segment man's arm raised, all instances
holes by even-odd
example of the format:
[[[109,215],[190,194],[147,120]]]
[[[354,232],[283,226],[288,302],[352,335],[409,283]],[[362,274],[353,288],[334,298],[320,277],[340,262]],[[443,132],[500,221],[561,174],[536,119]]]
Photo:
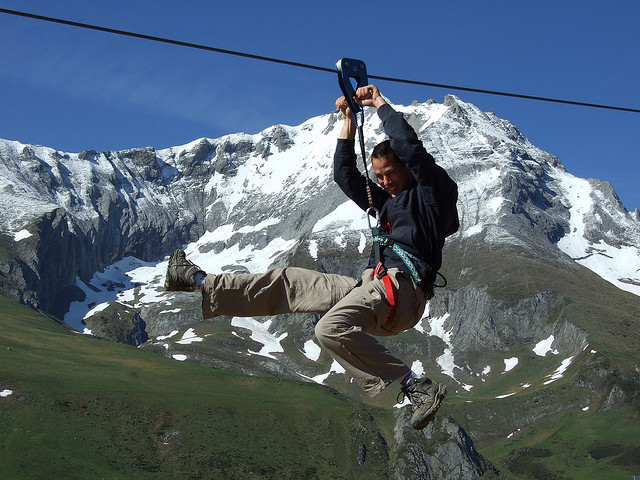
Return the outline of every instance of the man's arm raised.
[[[348,139],[350,140],[355,139],[356,127],[354,119],[352,113],[344,96],[342,96],[336,100],[336,106],[341,112],[344,120],[342,129],[339,135],[338,139]]]

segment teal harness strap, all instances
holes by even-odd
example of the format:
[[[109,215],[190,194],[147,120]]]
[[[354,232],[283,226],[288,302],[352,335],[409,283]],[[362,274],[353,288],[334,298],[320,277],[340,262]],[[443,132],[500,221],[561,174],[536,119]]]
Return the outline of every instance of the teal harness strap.
[[[391,248],[401,259],[408,269],[411,276],[416,285],[422,285],[422,280],[414,264],[415,261],[419,261],[419,259],[405,250],[387,237],[377,235],[373,235],[373,242],[376,242],[383,246]]]

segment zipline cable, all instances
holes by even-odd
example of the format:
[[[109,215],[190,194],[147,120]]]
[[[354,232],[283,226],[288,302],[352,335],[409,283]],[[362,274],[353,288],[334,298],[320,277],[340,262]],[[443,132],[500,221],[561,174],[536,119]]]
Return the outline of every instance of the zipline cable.
[[[2,13],[70,26],[98,31],[179,46],[264,61],[335,74],[335,68],[324,67],[281,59],[225,49],[199,44],[161,37],[95,25],[8,9],[0,8],[0,13]],[[636,113],[640,113],[640,109],[553,98],[483,89],[412,80],[385,76],[369,75],[370,79],[421,86],[425,86],[444,89],[462,91],[530,100],[594,108]]]

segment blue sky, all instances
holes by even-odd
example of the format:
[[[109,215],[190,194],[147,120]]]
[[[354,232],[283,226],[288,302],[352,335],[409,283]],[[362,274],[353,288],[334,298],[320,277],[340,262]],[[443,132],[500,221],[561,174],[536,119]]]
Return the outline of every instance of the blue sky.
[[[0,0],[0,7],[330,68],[343,56],[365,60],[369,74],[640,109],[640,34],[636,25],[640,15],[640,2],[633,0],[490,1],[467,0],[386,2],[216,1],[110,0]],[[162,148],[187,143],[199,137],[214,138],[234,132],[256,133],[273,124],[298,125],[310,117],[330,112],[339,93],[335,74],[157,43],[0,14],[0,138],[44,145],[63,151],[110,150],[148,146]],[[577,176],[610,181],[628,210],[640,209],[639,114],[562,105],[379,81],[377,86],[396,104],[410,104],[413,100],[441,102],[450,93],[513,122],[537,146],[559,157],[569,172]]]

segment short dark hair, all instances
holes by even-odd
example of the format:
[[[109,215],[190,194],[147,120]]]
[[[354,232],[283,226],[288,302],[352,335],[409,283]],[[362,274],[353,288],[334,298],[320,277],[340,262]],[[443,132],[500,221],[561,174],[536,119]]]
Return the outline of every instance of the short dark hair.
[[[384,141],[375,146],[370,157],[375,158],[386,158],[392,160],[392,161],[401,163],[399,158],[396,153],[391,147],[389,139]]]

